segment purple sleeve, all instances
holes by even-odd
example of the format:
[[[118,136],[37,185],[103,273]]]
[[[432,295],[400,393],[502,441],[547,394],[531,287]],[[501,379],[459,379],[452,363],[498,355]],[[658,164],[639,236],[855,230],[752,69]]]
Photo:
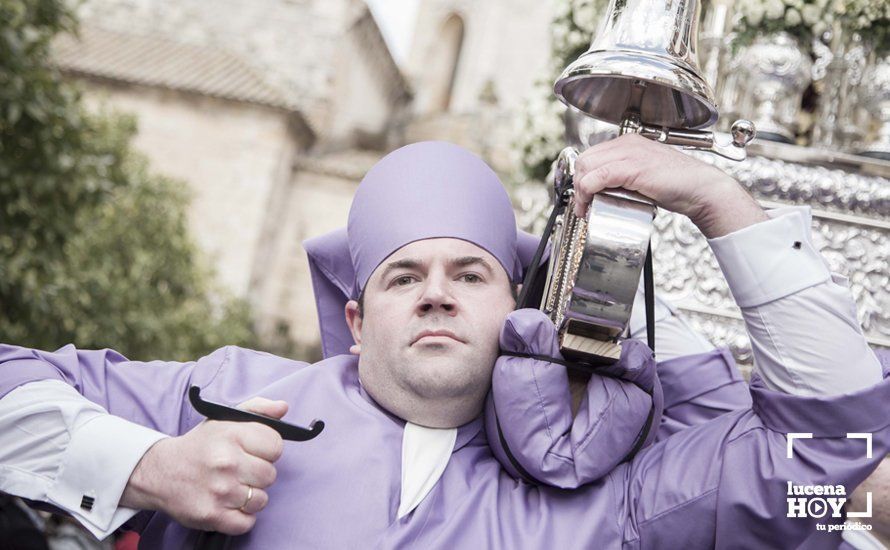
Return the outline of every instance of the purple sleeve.
[[[747,384],[738,369],[731,353],[727,348],[704,353],[680,357],[658,363],[657,369],[664,396],[664,411],[661,424],[658,429],[657,440],[661,440],[685,428],[702,424],[728,412],[751,407],[751,395]]]
[[[835,492],[835,497],[845,498],[874,470],[890,449],[890,384],[885,363],[885,378],[881,383],[857,392],[829,397],[801,397],[768,390],[755,375],[750,386],[753,407],[723,414],[708,422],[687,428],[643,451],[630,465],[616,469],[611,479],[615,492],[623,497],[625,548],[761,548],[776,547],[838,548],[841,531],[820,530],[817,525],[841,524],[845,519],[842,511],[834,518],[832,509],[817,505],[812,509],[823,517],[797,517],[801,506],[806,506],[815,495],[797,495],[807,486]],[[788,433],[812,434],[809,438],[794,439],[792,457],[788,457]],[[872,454],[868,458],[866,441],[846,434],[871,434]]]
[[[0,398],[17,387],[28,382],[47,379],[58,379],[71,385],[87,399],[102,406],[111,414],[170,435],[181,434],[199,421],[186,398],[188,387],[192,384],[203,386],[209,382],[225,361],[229,348],[223,348],[195,362],[184,363],[160,361],[142,362],[130,361],[113,350],[79,350],[70,344],[54,352],[49,352],[8,345],[0,345]]]
[[[491,393],[486,404],[486,431],[493,453],[511,475],[562,488],[574,488],[601,478],[623,460],[633,448],[653,409],[653,388],[657,383],[651,351],[644,345],[634,341],[624,347],[621,360],[609,373],[620,378],[594,375],[590,379],[576,416],[572,416],[567,369],[561,364],[525,357],[501,356],[494,367]],[[560,358],[554,324],[540,310],[522,309],[508,316],[501,334],[500,343],[502,351]],[[660,411],[660,396],[651,423],[653,436]]]

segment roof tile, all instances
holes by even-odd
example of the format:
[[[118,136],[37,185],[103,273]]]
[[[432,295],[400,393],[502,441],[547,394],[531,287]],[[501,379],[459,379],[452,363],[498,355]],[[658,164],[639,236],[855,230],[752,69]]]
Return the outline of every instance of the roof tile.
[[[299,108],[287,100],[284,95],[269,84],[246,62],[231,52],[216,48],[180,43],[156,36],[126,34],[94,27],[82,26],[78,36],[62,35],[53,42],[53,60],[63,71],[132,83],[191,92],[209,96],[270,106],[298,113]]]

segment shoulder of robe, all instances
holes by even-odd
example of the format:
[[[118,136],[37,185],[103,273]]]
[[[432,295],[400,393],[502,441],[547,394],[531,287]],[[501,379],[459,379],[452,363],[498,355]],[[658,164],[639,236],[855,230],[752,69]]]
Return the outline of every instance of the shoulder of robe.
[[[234,369],[241,371],[247,370],[251,374],[261,374],[261,376],[283,377],[299,372],[307,375],[316,371],[320,374],[328,374],[332,371],[354,371],[358,357],[346,354],[330,357],[314,363],[278,356],[271,353],[239,347],[234,345],[222,348],[199,360],[219,364],[220,371]]]
[[[270,382],[297,372],[306,368],[310,363],[282,357],[266,352],[231,345],[220,348],[196,361],[196,373],[192,382],[202,387],[217,381],[221,377],[228,379],[236,378],[246,383]]]
[[[273,368],[276,366],[286,366],[292,369],[306,367],[311,363],[284,357],[278,356],[268,352],[239,347],[239,346],[230,345],[213,352],[212,356],[222,351],[225,355],[224,360],[229,361],[244,361],[256,366]]]
[[[357,358],[346,355],[336,356],[313,364],[274,355],[270,353],[233,346],[226,346],[199,360],[188,384],[202,387],[202,396],[216,402],[230,404],[239,403],[257,395],[273,399],[286,399],[285,395],[276,394],[286,388],[288,393],[302,387],[311,387],[316,389],[357,385]]]

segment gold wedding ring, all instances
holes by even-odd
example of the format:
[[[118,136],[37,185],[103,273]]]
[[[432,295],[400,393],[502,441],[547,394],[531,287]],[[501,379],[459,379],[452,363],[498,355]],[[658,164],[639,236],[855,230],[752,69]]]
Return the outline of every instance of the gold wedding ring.
[[[244,512],[244,508],[247,506],[251,499],[253,495],[254,489],[252,486],[248,486],[248,492],[246,498],[244,502],[238,509],[239,511]]]

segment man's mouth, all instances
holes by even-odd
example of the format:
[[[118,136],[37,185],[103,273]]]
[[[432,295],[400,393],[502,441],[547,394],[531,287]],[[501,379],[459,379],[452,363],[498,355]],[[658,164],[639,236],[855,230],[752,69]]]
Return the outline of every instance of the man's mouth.
[[[462,343],[466,343],[462,339],[456,336],[453,332],[446,330],[425,330],[418,334],[413,340],[411,346],[421,341],[426,342],[453,340]]]

